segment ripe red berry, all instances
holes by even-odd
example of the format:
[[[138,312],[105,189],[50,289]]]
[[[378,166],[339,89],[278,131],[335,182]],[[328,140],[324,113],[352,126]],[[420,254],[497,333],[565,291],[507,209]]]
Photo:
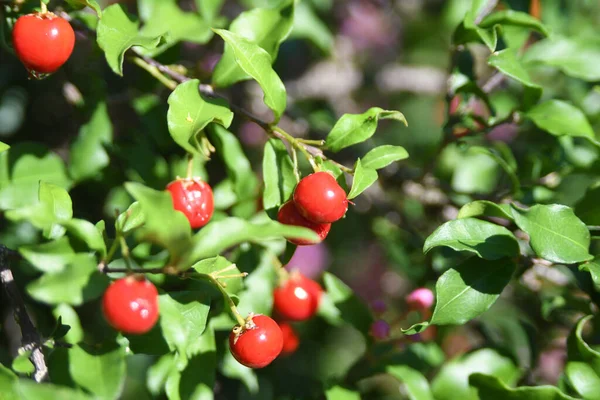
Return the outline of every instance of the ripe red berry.
[[[318,283],[308,278],[297,272],[293,272],[287,280],[274,290],[274,309],[283,319],[294,321],[302,321],[311,318],[317,311],[322,293],[322,288]]]
[[[280,223],[288,225],[292,225],[305,227],[311,229],[317,233],[320,239],[319,241],[314,241],[299,239],[287,239],[292,243],[299,245],[310,245],[318,243],[324,239],[328,234],[332,224],[326,224],[316,223],[308,220],[298,213],[298,211],[291,200],[280,208],[277,218]]]
[[[293,198],[294,203],[300,214],[310,221],[321,223],[331,223],[337,221],[345,215],[348,207],[348,200],[345,192],[339,185],[334,177],[329,172],[316,172],[300,180],[294,191]]]
[[[104,294],[102,303],[104,316],[109,324],[116,329],[122,332],[132,334],[142,334],[149,331],[156,323],[159,315],[158,294],[156,287],[150,282],[142,277],[131,276],[114,281],[108,288]]]
[[[212,189],[209,184],[198,179],[179,179],[168,184],[166,189],[170,192],[173,202],[174,208],[179,211],[185,214],[192,228],[195,229],[202,227],[210,221],[214,211],[214,201]]]
[[[75,42],[75,35],[70,23],[50,12],[29,14],[22,16],[17,20],[14,26],[12,35],[15,52],[18,58],[33,75],[53,73],[61,67],[69,58],[73,50]]]
[[[297,349],[299,345],[300,341],[298,336],[292,326],[288,323],[284,322],[278,324],[282,332],[283,340],[283,347],[281,353],[283,355],[288,355],[294,353]]]
[[[283,344],[283,337],[282,332],[279,326],[274,320],[267,316],[258,314],[248,318],[246,323],[242,328],[238,325],[233,329],[229,337],[229,343],[232,354],[237,361],[250,368],[262,368],[268,365],[279,355],[282,350]]]

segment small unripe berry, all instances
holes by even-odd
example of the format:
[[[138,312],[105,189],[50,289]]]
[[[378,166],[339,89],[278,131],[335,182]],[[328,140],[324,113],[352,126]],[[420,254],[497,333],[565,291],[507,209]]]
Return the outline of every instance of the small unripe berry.
[[[388,338],[390,333],[390,327],[388,323],[386,321],[382,320],[377,320],[371,325],[370,332],[372,337],[376,339],[381,340]]]

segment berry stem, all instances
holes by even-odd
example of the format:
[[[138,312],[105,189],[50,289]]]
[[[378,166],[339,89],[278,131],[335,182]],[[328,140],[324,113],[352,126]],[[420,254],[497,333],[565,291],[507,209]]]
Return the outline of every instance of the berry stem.
[[[297,152],[295,148],[292,148],[292,156],[294,172],[295,177],[297,182],[301,181],[300,180],[300,175],[298,165],[298,161]]]
[[[289,277],[289,272],[285,269],[283,264],[281,262],[277,256],[273,255],[272,256],[273,264],[276,272],[280,281],[286,281]]]
[[[222,294],[229,306],[230,310],[232,314],[235,318],[240,327],[244,327],[246,322],[242,316],[239,312],[233,300],[229,295],[221,283],[215,277],[210,274],[205,275],[212,283],[216,285],[219,290]]]
[[[325,140],[315,140],[299,138],[294,139],[296,140],[300,143],[308,145],[312,145],[315,146],[320,147],[325,145]]]
[[[155,78],[161,83],[171,90],[173,90],[177,87],[178,83],[175,81],[168,78],[160,72],[158,68],[149,64],[141,58],[136,56],[128,57],[128,59],[146,71]]]
[[[315,163],[314,156],[310,153],[309,153],[305,146],[294,137],[278,126],[272,127],[272,131],[277,133],[286,141],[294,148],[298,149],[306,158],[315,172],[317,172],[320,170],[319,166]]]
[[[191,179],[193,178],[193,174],[194,158],[192,154],[188,152],[187,156],[188,160],[187,165],[186,177],[187,179]]]
[[[132,271],[132,267],[131,263],[130,254],[129,248],[123,235],[119,235],[119,241],[122,255],[125,261],[125,263],[127,270]]]
[[[46,14],[48,11],[46,3],[42,0],[40,2],[40,11],[42,14]]]

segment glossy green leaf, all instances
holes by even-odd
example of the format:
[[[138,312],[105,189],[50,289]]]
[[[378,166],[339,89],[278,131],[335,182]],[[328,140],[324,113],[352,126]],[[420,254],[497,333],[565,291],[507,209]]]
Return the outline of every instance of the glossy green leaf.
[[[189,360],[181,373],[181,377],[179,387],[179,395],[181,399],[213,399],[214,394],[213,392],[215,383],[217,363],[216,344],[214,331],[209,324],[203,334],[198,338],[195,345],[197,353]]]
[[[201,15],[206,21],[210,22],[214,20],[219,16],[219,12],[223,5],[226,0],[195,0],[196,7],[198,11]]]
[[[407,122],[403,114],[398,111],[394,111],[384,110],[378,107],[374,107],[361,114],[344,114],[337,122],[329,133],[326,139],[326,145],[329,150],[335,152],[355,144],[363,142],[373,136],[377,128],[379,119],[391,119],[399,121],[403,123],[407,126]]]
[[[258,8],[243,12],[230,24],[229,31],[261,47],[271,56],[271,63],[276,60],[280,44],[287,38],[292,28],[294,15],[294,1],[286,1],[282,7],[276,9],[264,8]],[[231,45],[226,44],[222,57],[215,67],[212,78],[213,84],[218,87],[227,87],[239,81],[251,78],[238,65]]]
[[[592,82],[600,80],[600,72],[597,67],[600,63],[600,44],[597,38],[591,37],[564,37],[557,35],[551,37],[533,44],[526,52],[523,59],[526,62],[537,63],[541,63],[559,68],[566,74],[570,76]]]
[[[550,35],[546,27],[540,20],[527,13],[513,10],[500,10],[502,11],[497,11],[490,14],[483,19],[479,25],[482,28],[490,28],[497,24],[523,27],[538,31],[546,36]]]
[[[282,81],[273,69],[271,65],[272,59],[269,53],[256,44],[236,34],[226,30],[216,29],[215,31],[232,49],[237,63],[242,70],[258,82],[262,89],[264,94],[264,102],[273,112],[275,116],[275,121],[278,121],[285,110],[287,101],[285,88]]]
[[[16,386],[16,391],[18,395],[17,399],[24,400],[54,399],[67,400],[92,400],[93,398],[81,391],[67,387],[48,383],[38,383],[31,380],[19,380]],[[13,400],[14,398],[9,399]]]
[[[0,364],[0,400],[10,400],[19,398],[18,390],[17,386],[18,382],[18,378],[11,370],[4,366],[5,365]]]
[[[84,332],[78,315],[74,308],[68,305],[63,303],[58,305],[54,308],[52,313],[56,319],[62,321],[63,325],[69,326],[69,330],[66,333],[62,339],[68,343],[72,344],[76,344],[80,342],[84,339]]]
[[[273,298],[272,294],[274,289],[278,283],[278,277],[273,265],[273,253],[269,250],[261,250],[257,257],[257,264],[255,268],[243,281],[244,285],[244,289],[237,294],[239,298],[238,310],[244,316],[248,315],[250,312],[271,315],[273,303]],[[234,323],[232,318],[230,322],[227,323],[226,330]]]
[[[81,127],[79,134],[71,147],[70,155],[69,172],[75,181],[79,181],[97,177],[100,172],[109,164],[110,160],[109,156],[104,146],[112,142],[113,132],[111,123],[106,104],[102,102],[97,105],[89,121]]]
[[[46,273],[40,278],[27,285],[26,289],[28,294],[34,299],[40,302],[53,305],[64,303],[76,306],[99,297],[104,291],[108,285],[108,278],[98,271],[95,257],[88,254],[77,254],[62,272],[54,273]]]
[[[402,146],[382,145],[371,150],[362,158],[361,163],[364,168],[379,169],[383,168],[394,162],[408,158],[408,153]]]
[[[554,205],[536,205],[527,210],[523,210],[512,206],[511,211],[517,226],[528,234],[530,238],[530,245],[537,255],[549,261],[568,264],[591,260],[593,256],[589,254],[590,234],[584,223],[576,217],[572,209],[562,205],[552,204]]]
[[[126,51],[135,46],[140,46],[149,49],[155,48],[161,42],[161,37],[146,37],[141,35],[138,31],[138,23],[130,20],[123,8],[121,4],[113,4],[105,9],[97,27],[97,41],[100,48],[104,51],[106,59],[109,65],[114,72],[119,75],[123,76],[123,65],[124,55]]]
[[[241,364],[232,356],[230,351],[227,349],[221,363],[220,368],[221,373],[228,378],[242,381],[250,393],[256,393],[259,389],[258,379],[254,370]]]
[[[218,256],[202,260],[192,266],[191,269],[192,269],[201,274],[207,275],[212,274],[227,268],[227,271],[221,274],[225,276],[237,275],[241,274],[239,270],[235,264],[227,260],[225,257]],[[218,280],[226,285],[225,288],[228,293],[233,294],[237,293],[243,287],[243,278],[240,276],[233,278],[219,278]]]
[[[82,388],[91,393],[98,399],[114,399],[119,397],[125,384],[126,372],[125,349],[114,343],[97,346],[82,344],[77,345],[68,350],[69,358],[69,371],[75,383]]]
[[[516,267],[515,262],[507,258],[492,261],[484,260],[474,257],[456,267],[448,269],[436,282],[436,305],[430,323],[440,325],[456,325],[463,324],[483,313],[491,307],[509,282]]]
[[[294,189],[297,183],[292,160],[289,155],[285,146],[281,140],[275,139],[271,139],[265,144],[262,168],[264,185],[263,198],[263,206],[265,210],[270,210],[278,207],[291,198]]]
[[[31,374],[35,371],[35,367],[29,358],[31,352],[24,352],[23,354],[19,354],[13,359],[11,367],[16,372],[20,374]]]
[[[364,167],[360,159],[358,159],[355,166],[354,171],[354,175],[351,189],[348,195],[348,199],[353,199],[359,195],[377,181],[378,177],[377,171],[375,169]]]
[[[368,332],[372,321],[372,316],[365,304],[359,299],[347,285],[334,275],[326,272],[323,279],[327,295],[339,311],[339,315],[340,319],[353,325],[355,328],[364,333]]]
[[[326,391],[325,394],[326,400],[359,400],[362,398],[358,392],[345,388],[341,386],[334,386]]]
[[[575,399],[561,392],[557,387],[551,386],[539,386],[531,387],[523,386],[516,388],[511,388],[497,378],[479,373],[475,373],[469,377],[469,384],[476,389],[480,399],[499,400],[573,400]]]
[[[250,242],[259,243],[284,237],[312,240],[317,240],[317,235],[311,230],[305,228],[281,224],[266,218],[260,221],[252,222],[238,218],[232,217],[218,221],[212,222],[207,225],[197,234],[193,237],[191,246],[185,259],[179,266],[185,269],[199,260],[218,255],[227,249],[236,245],[246,242]]]
[[[90,249],[98,252],[100,256],[106,256],[106,245],[101,233],[94,224],[86,220],[73,218],[61,224],[67,229],[67,233],[76,237],[86,243],[89,248]]]
[[[174,209],[171,196],[167,191],[157,191],[144,186],[138,183],[129,182],[124,185],[128,192],[139,202],[144,218],[144,224],[140,229],[142,237],[162,246],[168,250],[172,260],[177,260],[183,253],[187,251],[191,243],[191,230],[189,222],[184,214]]]
[[[326,23],[322,21],[313,9],[311,4],[301,1],[296,5],[296,9],[294,15],[294,23],[290,38],[301,39],[307,39],[316,45],[323,53],[329,53],[333,47],[334,41],[333,35]]]
[[[565,365],[565,373],[570,383],[578,394],[587,400],[596,400],[600,399],[600,378],[589,364],[584,362],[570,361]]]
[[[432,382],[432,389],[435,400],[449,400],[458,399],[471,400],[488,399],[485,397],[478,397],[473,389],[469,387],[469,375],[476,373],[483,373],[495,376],[500,381],[510,385],[514,384],[518,379],[521,373],[511,359],[500,354],[494,350],[490,349],[481,349],[455,359],[445,364]]]
[[[10,146],[2,142],[0,142],[0,153],[1,153],[9,149],[10,147]]]
[[[501,218],[511,220],[513,219],[510,209],[510,204],[499,204],[485,200],[476,200],[465,205],[460,209],[457,218],[463,218],[482,217],[480,216]]]
[[[594,130],[583,113],[580,109],[564,101],[552,99],[537,105],[528,111],[525,115],[528,118],[537,126],[541,129],[555,136],[561,136],[565,135],[569,136],[586,138],[598,145],[600,144],[595,138]]]
[[[160,318],[159,323],[165,339],[171,350],[176,350],[182,354],[192,355],[197,353],[199,344],[198,338],[201,336],[205,329],[210,305],[209,299],[201,293],[188,291],[189,292],[172,292],[160,295],[159,298]]]
[[[233,114],[224,100],[218,99],[204,99],[200,94],[198,89],[200,81],[196,79],[192,79],[179,85],[168,98],[169,107],[167,118],[169,131],[173,140],[188,152],[201,154],[197,144],[197,136],[209,123],[214,122],[224,126],[226,129],[231,123],[233,118]]]
[[[464,218],[462,219],[452,220],[445,223],[434,231],[426,240],[424,246],[424,252],[426,253],[435,247],[442,246],[446,246],[458,251],[465,251],[473,253],[482,258],[490,260],[495,260],[505,257],[512,257],[519,254],[519,246],[513,234],[507,229],[493,223],[473,218]]]
[[[133,202],[126,211],[119,215],[116,221],[115,225],[117,229],[124,233],[127,233],[143,225],[145,220],[141,204],[138,202]]]
[[[237,195],[239,201],[250,199],[256,196],[258,189],[258,180],[246,155],[239,141],[236,136],[219,125],[212,124],[209,128],[211,143],[215,146],[217,154],[222,158],[227,169],[227,173],[234,185],[234,190]]]
[[[600,292],[600,257],[596,257],[591,261],[579,265],[579,270],[589,272],[591,277],[594,284],[595,289]]]
[[[62,272],[75,256],[75,253],[71,247],[69,241],[65,236],[54,241],[50,242],[19,247],[19,251],[23,257],[37,269],[43,272]]]
[[[434,400],[428,381],[419,371],[404,365],[394,365],[386,368],[386,372],[402,382],[405,387],[409,400]]]
[[[525,93],[527,105],[536,103],[540,97],[542,92],[542,88],[532,80],[529,74],[522,64],[522,61],[517,58],[517,49],[510,48],[501,51],[495,52],[488,58],[488,64],[498,70],[505,75],[519,82],[527,88],[526,93]]]
[[[178,5],[177,0],[138,0],[138,8],[142,19],[145,23],[140,31],[140,35],[146,37],[156,37],[163,36],[165,41],[156,48],[144,52],[152,55],[157,55],[181,41],[203,44],[209,41],[213,35],[209,24],[200,16],[193,12],[184,12]]]
[[[99,18],[103,17],[102,16],[102,11],[100,6],[96,0],[67,0],[67,4],[68,2],[72,7],[79,8],[89,7],[95,11]]]
[[[484,10],[485,3],[478,0],[476,0],[471,3],[471,7],[467,9],[466,13],[461,24],[456,28],[451,41],[456,45],[465,44],[471,42],[480,42],[486,45],[490,51],[494,51],[497,45],[498,37],[497,27],[493,26],[489,29],[482,28],[477,23],[478,18]]]
[[[580,319],[572,330],[568,337],[567,342],[568,357],[569,361],[580,361],[588,364],[599,377],[600,375],[600,352],[591,347],[582,337],[583,329],[588,322],[592,320],[593,315],[589,315]]]

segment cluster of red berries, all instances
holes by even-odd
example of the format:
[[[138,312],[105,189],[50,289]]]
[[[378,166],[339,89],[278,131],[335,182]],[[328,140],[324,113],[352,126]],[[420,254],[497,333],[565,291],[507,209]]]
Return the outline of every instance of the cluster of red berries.
[[[331,224],[344,216],[348,207],[348,200],[345,192],[330,173],[321,171],[312,174],[300,180],[294,191],[292,199],[284,204],[279,210],[277,219],[282,224],[306,227],[316,232],[319,237],[319,242],[325,239],[331,229]],[[309,240],[289,239],[293,243],[297,245],[309,245],[317,243]]]
[[[22,16],[18,18],[14,26],[12,34],[14,51],[19,59],[33,76],[38,78],[55,72],[67,61],[72,53],[75,42],[75,34],[69,22],[51,12],[40,12]]]
[[[278,322],[264,315],[250,316],[243,327],[239,326],[234,327],[229,338],[230,349],[235,359],[242,364],[251,368],[261,368],[267,366],[280,355],[287,355],[295,352],[299,345],[300,340],[291,323],[307,320],[314,316],[318,308],[322,293],[322,289],[318,283],[296,272],[292,272],[274,291],[274,312]]]

